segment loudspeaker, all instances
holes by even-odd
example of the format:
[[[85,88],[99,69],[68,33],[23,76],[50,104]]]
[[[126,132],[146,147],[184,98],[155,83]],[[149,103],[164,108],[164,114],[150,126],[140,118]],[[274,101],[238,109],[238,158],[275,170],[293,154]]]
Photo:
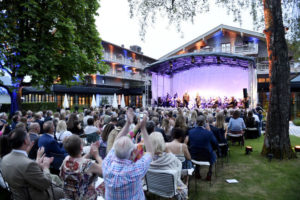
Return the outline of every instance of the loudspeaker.
[[[247,88],[243,88],[243,97],[246,98],[248,97],[247,90]]]

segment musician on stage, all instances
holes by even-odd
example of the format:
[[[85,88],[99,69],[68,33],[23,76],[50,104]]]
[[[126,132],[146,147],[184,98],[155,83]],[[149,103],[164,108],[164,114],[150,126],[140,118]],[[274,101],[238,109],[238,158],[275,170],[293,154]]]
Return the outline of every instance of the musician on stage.
[[[188,106],[190,98],[189,94],[186,92],[185,93],[183,96],[183,106],[188,108]]]
[[[197,108],[199,108],[201,105],[201,99],[199,95],[199,92],[198,94],[197,92],[196,97],[195,99]]]
[[[230,101],[229,106],[231,108],[235,108],[237,106],[237,102],[235,98],[232,96]]]
[[[169,107],[170,107],[171,103],[172,100],[170,95],[168,94],[170,93],[167,93],[166,100],[166,106]]]

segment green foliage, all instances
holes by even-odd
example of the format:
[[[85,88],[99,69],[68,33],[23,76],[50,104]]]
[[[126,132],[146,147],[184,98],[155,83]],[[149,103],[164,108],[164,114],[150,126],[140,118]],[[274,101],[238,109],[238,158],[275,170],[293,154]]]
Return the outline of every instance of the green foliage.
[[[299,126],[300,126],[300,118],[297,118],[293,120],[294,125]]]
[[[0,6],[0,51],[4,54],[0,56],[4,59],[4,66],[0,65],[0,68],[9,68],[15,82],[21,82],[26,74],[32,77],[32,86],[39,86],[50,87],[59,77],[61,84],[68,84],[77,73],[82,77],[86,74],[90,74],[98,72],[104,73],[109,69],[102,61],[102,51],[101,40],[95,26],[95,17],[99,4],[97,0],[84,0],[80,1],[66,0],[48,0],[42,1],[30,0],[26,1],[14,0],[2,0]]]
[[[170,25],[176,25],[178,32],[182,33],[181,28],[181,23],[188,21],[194,22],[194,18],[199,17],[199,14],[209,12],[210,7],[217,6],[222,7],[229,13],[233,15],[233,20],[242,24],[242,14],[247,11],[251,13],[253,20],[253,25],[256,29],[264,27],[263,1],[251,0],[218,0],[214,1],[200,0],[183,0],[185,1],[175,0],[128,0],[130,9],[130,16],[139,18],[140,25],[140,34],[143,40],[144,39],[147,27],[152,26],[157,21],[157,17],[160,16],[167,18]],[[299,32],[299,18],[298,20],[300,5],[297,0],[283,0],[282,3],[283,13],[285,25],[289,27],[290,31],[287,33],[294,38],[296,36],[295,32]],[[299,35],[297,35],[298,39]]]
[[[300,41],[298,40],[290,40],[289,42],[288,40],[288,45],[289,51],[293,56],[293,60],[296,62],[300,62]],[[299,39],[299,36],[298,37]]]
[[[56,111],[57,107],[57,103],[55,102],[40,102],[38,103],[22,103],[22,110],[25,111],[30,110],[34,112],[48,110]]]
[[[56,111],[57,107],[57,103],[55,102],[40,102],[38,103],[22,103],[22,111],[26,111],[30,110],[34,112],[48,110]],[[10,110],[10,104],[2,104],[0,111],[0,112],[4,112],[8,113]]]

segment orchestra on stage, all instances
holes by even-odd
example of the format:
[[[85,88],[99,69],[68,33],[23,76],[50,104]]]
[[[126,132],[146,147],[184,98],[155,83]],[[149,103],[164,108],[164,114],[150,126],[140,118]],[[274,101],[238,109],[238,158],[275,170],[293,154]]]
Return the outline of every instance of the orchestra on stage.
[[[228,108],[248,108],[249,104],[249,97],[246,97],[242,99],[237,99],[233,96],[229,98],[230,97],[224,96],[223,98],[219,97],[210,97],[208,98],[202,97],[197,93],[195,98],[192,99],[188,93],[186,91],[181,99],[177,93],[176,92],[174,96],[171,96],[168,92],[165,97],[158,97],[157,100],[154,100],[154,106],[165,107],[184,107],[192,109],[193,108],[223,108],[221,109]]]

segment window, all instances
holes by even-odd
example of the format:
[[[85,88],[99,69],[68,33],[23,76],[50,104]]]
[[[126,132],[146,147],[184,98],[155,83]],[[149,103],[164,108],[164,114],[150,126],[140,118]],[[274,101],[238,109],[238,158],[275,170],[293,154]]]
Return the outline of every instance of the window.
[[[226,52],[230,53],[231,51],[231,44],[229,43],[225,43],[221,45],[222,49],[222,52]]]
[[[265,83],[265,78],[258,78],[258,83]]]

